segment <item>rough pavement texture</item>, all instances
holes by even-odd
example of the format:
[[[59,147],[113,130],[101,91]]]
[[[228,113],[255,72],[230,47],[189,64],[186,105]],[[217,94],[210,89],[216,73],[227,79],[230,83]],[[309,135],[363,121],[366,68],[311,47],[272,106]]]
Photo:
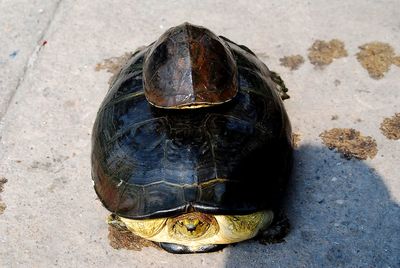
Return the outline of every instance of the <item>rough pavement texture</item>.
[[[0,217],[0,267],[30,266],[35,267],[65,266],[106,267],[205,267],[400,267],[400,227],[400,179],[398,170],[400,142],[386,138],[379,129],[383,119],[400,112],[400,69],[394,64],[381,80],[372,79],[359,63],[355,56],[360,45],[375,41],[389,43],[395,51],[400,52],[399,4],[398,0],[386,1],[268,1],[251,4],[247,1],[114,1],[64,1],[21,1],[2,1],[0,5],[0,68],[2,120],[0,126],[0,176],[8,179],[1,196],[7,207]],[[206,26],[215,32],[247,46],[260,55],[270,68],[281,74],[288,87],[291,98],[285,102],[294,130],[302,138],[295,152],[295,167],[288,195],[287,212],[292,228],[284,243],[264,246],[255,242],[245,242],[216,253],[192,255],[172,255],[153,248],[145,248],[140,251],[116,250],[109,245],[106,218],[108,213],[96,198],[90,177],[90,138],[92,125],[98,108],[107,90],[110,73],[105,71],[95,72],[95,65],[105,59],[120,56],[152,41],[167,29],[185,21]],[[377,140],[378,152],[375,158],[366,160],[347,160],[323,145],[318,135],[330,128],[352,128]],[[292,71],[281,65],[279,59],[287,55],[301,55],[306,58],[310,46],[317,40],[331,40],[336,38],[344,42],[349,56],[337,59],[323,69],[316,69],[308,60],[297,70]],[[48,40],[44,47],[42,40]]]
[[[25,76],[27,70],[33,66],[42,45],[45,40],[44,38],[51,22],[56,13],[59,1],[52,1],[48,0],[42,1],[32,0],[34,1],[20,0],[6,0],[0,2],[0,38],[1,42],[0,51],[0,120],[8,107],[12,97],[21,84]]]

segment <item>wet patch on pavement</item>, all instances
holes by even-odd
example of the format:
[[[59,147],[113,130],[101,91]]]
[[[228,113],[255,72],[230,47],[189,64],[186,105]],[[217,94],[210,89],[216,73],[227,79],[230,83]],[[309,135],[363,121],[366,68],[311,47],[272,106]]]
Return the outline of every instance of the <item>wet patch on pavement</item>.
[[[340,119],[339,118],[339,116],[335,114],[336,115],[332,115],[331,118],[332,121]]]
[[[347,159],[355,158],[357,159],[364,160],[368,158],[374,158],[377,153],[377,146],[376,142],[373,138],[368,136],[364,136],[358,131],[354,129],[350,128],[333,128],[333,129],[324,131],[320,136],[324,144],[331,150],[335,149],[343,155]]]
[[[3,192],[5,183],[7,183],[7,179],[3,177],[1,177],[0,180],[0,193]],[[0,198],[0,216],[4,212],[7,206],[6,205],[2,200],[1,195]]]
[[[305,61],[302,55],[292,55],[290,56],[286,56],[282,58],[279,59],[281,65],[288,68],[293,71],[293,70],[297,70]]]
[[[114,225],[109,225],[108,230],[109,228],[109,234],[108,236],[110,245],[115,249],[125,249],[130,250],[139,251],[144,247],[153,247],[157,248],[159,247],[152,242],[135,235],[131,232],[125,228],[121,227],[117,227]]]
[[[342,57],[346,57],[348,54],[346,50],[343,42],[337,39],[333,39],[329,41],[316,40],[309,49],[308,57],[311,63],[317,67],[323,67],[332,63],[334,59],[337,59]]]
[[[95,71],[105,70],[110,73],[112,74],[108,82],[110,86],[114,80],[115,77],[131,57],[134,54],[130,52],[125,52],[125,54],[121,56],[117,57],[113,57],[106,59],[105,59],[101,62],[96,64]]]
[[[391,65],[394,64],[400,67],[400,56],[395,56],[394,50],[388,43],[378,42],[371,42],[363,45],[359,47],[360,51],[356,55],[358,60],[362,66],[362,67],[366,69],[371,77],[375,79],[379,79],[383,78],[385,74],[389,71]]]
[[[151,241],[147,240],[136,235],[129,231],[119,219],[118,221],[118,217],[114,215],[110,215],[108,221],[109,225],[108,229],[110,233],[108,235],[109,243],[114,249],[124,249],[138,251],[145,247],[153,247],[161,250],[156,244]]]
[[[387,137],[388,139],[399,140],[400,138],[400,113],[396,113],[394,116],[386,118],[383,120],[380,126],[380,129],[383,135]]]

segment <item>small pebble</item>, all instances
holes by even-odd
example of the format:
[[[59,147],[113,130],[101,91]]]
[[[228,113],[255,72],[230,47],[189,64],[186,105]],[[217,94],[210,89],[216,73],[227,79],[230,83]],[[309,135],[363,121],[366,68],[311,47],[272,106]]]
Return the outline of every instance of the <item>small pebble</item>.
[[[10,54],[9,55],[10,58],[14,59],[17,55],[19,51],[17,50],[14,51]]]
[[[335,201],[335,202],[340,205],[343,205],[344,204],[344,200],[339,200],[341,199]]]

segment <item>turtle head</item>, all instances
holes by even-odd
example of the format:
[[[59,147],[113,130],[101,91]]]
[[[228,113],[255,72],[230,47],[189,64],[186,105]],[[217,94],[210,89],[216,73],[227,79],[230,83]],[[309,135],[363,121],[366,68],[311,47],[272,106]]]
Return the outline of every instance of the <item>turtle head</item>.
[[[210,106],[226,102],[232,99],[238,93],[238,74],[236,62],[232,53],[225,41],[207,29],[202,27],[186,23],[172,28],[166,31],[155,43],[151,45],[145,57],[143,65],[143,79],[145,95],[149,103],[156,107],[172,109],[195,108]]]
[[[192,212],[170,219],[168,223],[168,231],[170,236],[175,238],[179,240],[194,240],[200,238],[210,237],[218,232],[218,224],[214,217],[211,215],[196,212]]]

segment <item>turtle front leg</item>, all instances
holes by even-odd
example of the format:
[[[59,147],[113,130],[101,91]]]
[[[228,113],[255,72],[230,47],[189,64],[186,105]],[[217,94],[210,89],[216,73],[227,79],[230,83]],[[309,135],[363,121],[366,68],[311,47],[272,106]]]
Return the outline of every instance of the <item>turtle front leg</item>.
[[[277,215],[271,224],[268,228],[260,232],[258,236],[256,238],[260,243],[264,244],[279,243],[284,242],[284,237],[289,233],[290,229],[290,224],[288,219],[286,215],[282,212],[278,213],[277,214]]]

